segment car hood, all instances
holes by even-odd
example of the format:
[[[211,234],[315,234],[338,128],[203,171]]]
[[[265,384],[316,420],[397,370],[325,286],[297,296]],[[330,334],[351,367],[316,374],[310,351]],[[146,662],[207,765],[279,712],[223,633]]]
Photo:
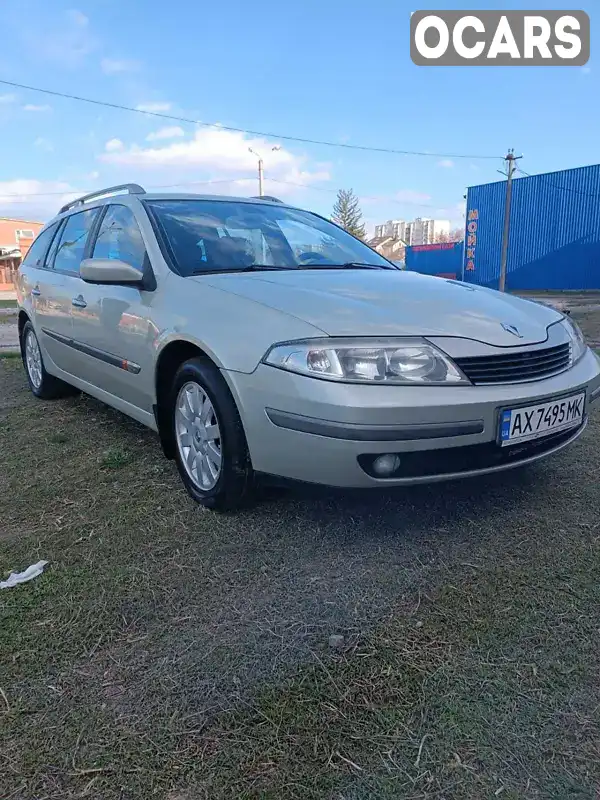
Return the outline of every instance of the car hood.
[[[290,270],[199,276],[197,280],[301,319],[331,336],[446,336],[466,338],[497,346],[512,346],[543,342],[547,337],[547,327],[563,317],[556,310],[503,293],[454,281],[402,271],[373,270]],[[511,325],[517,332],[509,331]]]

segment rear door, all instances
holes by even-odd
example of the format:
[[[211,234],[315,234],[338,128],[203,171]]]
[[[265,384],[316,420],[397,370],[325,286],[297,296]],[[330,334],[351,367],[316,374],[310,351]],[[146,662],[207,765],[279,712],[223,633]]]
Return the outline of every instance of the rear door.
[[[152,309],[155,293],[133,285],[106,285],[90,284],[80,280],[79,291],[82,306],[73,307],[73,337],[82,354],[81,377],[90,383],[149,413],[152,413],[152,398],[147,388],[151,384],[154,352],[153,345],[157,331],[152,321]],[[93,258],[116,259],[126,262],[148,276],[151,269],[142,233],[131,208],[122,204],[109,204],[97,227],[97,235],[88,255]]]
[[[41,300],[40,279],[43,283],[43,271],[45,267],[47,253],[60,225],[58,221],[41,232],[31,246],[19,268],[18,294],[20,303],[33,321],[34,326],[37,331],[36,315],[38,308],[43,301]],[[40,336],[38,329],[38,337]]]
[[[89,235],[99,210],[95,208],[75,213],[66,218],[53,241],[45,261],[45,269],[40,272],[38,287],[40,292],[36,302],[36,327],[45,350],[55,364],[67,373],[78,376],[78,359],[73,347],[73,325],[72,308],[79,292],[79,265],[84,256]]]

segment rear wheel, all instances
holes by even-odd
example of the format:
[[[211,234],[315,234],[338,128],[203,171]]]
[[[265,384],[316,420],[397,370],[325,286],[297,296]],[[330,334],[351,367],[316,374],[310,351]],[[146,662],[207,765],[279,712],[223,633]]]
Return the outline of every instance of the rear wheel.
[[[229,390],[218,370],[212,363],[201,358],[193,358],[183,364],[176,373],[171,396],[171,421],[175,447],[175,457],[182,480],[188,492],[196,501],[209,508],[224,511],[240,507],[252,495],[253,473],[244,432],[237,408]]]
[[[47,372],[44,366],[40,347],[35,331],[31,322],[27,321],[24,326],[21,336],[21,349],[23,362],[30,389],[35,396],[42,399],[52,399],[74,394],[77,390]]]

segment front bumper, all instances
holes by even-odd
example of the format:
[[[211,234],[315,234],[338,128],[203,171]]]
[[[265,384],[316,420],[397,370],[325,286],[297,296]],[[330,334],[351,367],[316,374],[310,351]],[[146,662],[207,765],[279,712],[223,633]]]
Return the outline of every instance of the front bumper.
[[[600,400],[600,360],[591,350],[574,367],[549,379],[513,385],[465,386],[386,386],[343,384],[293,374],[262,364],[251,374],[226,371],[225,376],[236,400],[245,430],[252,462],[256,471],[294,480],[343,487],[393,486],[450,479],[498,471],[539,459],[563,448],[579,436],[586,424],[575,430],[538,440],[534,446],[514,450],[514,457],[498,457],[496,445],[499,409],[531,403],[581,391],[586,391],[585,417],[591,404]],[[391,478],[376,478],[360,465],[373,456],[386,453],[406,454],[406,462],[412,463],[409,474]],[[440,467],[431,466],[436,460],[435,451],[439,452]],[[505,454],[514,448],[502,448]]]

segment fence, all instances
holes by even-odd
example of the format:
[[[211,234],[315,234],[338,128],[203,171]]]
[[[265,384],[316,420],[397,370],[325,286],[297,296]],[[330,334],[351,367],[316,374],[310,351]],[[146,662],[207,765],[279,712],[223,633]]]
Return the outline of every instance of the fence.
[[[20,262],[20,258],[10,259],[6,259],[0,260],[0,290],[12,290],[16,281],[18,267]]]

